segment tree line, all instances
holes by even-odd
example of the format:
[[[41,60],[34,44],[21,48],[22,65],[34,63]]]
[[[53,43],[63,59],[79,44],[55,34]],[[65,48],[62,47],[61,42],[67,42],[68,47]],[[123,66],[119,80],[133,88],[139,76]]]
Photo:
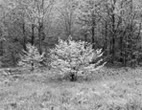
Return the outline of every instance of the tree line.
[[[44,51],[47,55],[50,48],[53,48],[57,42],[58,38],[67,39],[70,35],[75,40],[81,40],[92,43],[94,49],[102,48],[104,53],[104,57],[107,62],[114,65],[130,66],[134,66],[141,65],[142,60],[141,29],[141,17],[142,3],[137,0],[75,0],[2,0],[0,7],[0,51],[1,67],[16,66],[20,58],[19,54],[21,54],[23,49],[27,51],[26,44],[30,43],[32,45],[37,46],[41,55]]]

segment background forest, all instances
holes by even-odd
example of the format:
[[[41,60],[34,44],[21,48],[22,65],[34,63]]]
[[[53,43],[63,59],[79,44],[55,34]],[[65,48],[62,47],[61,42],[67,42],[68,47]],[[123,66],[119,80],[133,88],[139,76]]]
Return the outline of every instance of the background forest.
[[[92,43],[94,49],[102,48],[104,53],[104,59],[109,63],[114,65],[129,66],[136,66],[141,65],[142,61],[142,33],[141,35],[142,29],[142,0],[133,0],[1,0],[0,7],[0,63],[1,67],[17,66],[17,64],[20,58],[19,54],[21,54],[22,50],[26,50],[26,44],[29,43],[38,47],[40,54],[44,53],[48,54],[49,49],[54,47],[58,40],[57,38],[66,39],[70,36],[72,36],[74,40],[81,40],[86,41]]]

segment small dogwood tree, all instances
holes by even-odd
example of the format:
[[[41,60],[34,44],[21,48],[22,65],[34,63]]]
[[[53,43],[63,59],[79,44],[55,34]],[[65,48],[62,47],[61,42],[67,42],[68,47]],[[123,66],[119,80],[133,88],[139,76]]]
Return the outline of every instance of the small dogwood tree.
[[[27,47],[27,51],[24,51],[23,49],[23,53],[25,54],[21,55],[20,54],[21,59],[22,60],[20,60],[18,65],[23,67],[30,68],[31,68],[31,71],[33,71],[33,70],[41,65],[40,63],[44,61],[44,53],[40,55],[40,54],[37,48],[34,46],[30,44],[27,44],[26,47]]]
[[[95,71],[103,66],[104,66],[105,63],[104,63],[100,65],[100,62],[104,61],[100,58],[103,54],[101,50],[102,49],[94,50],[92,49],[92,45],[89,43],[82,41],[74,41],[70,36],[69,39],[66,41],[64,41],[60,39],[59,40],[58,44],[56,45],[54,49],[51,49],[51,67],[56,70],[57,70],[59,74],[64,75],[62,76],[69,74],[72,81],[77,79],[77,76],[82,74],[84,73],[86,75],[90,74],[90,73]],[[95,60],[97,60],[96,63],[90,63],[94,61]]]

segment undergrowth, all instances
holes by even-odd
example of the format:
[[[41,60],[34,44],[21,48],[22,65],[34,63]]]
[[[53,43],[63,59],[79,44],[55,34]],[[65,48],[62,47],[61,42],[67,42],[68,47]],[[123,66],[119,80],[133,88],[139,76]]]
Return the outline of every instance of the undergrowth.
[[[140,76],[142,72],[140,68],[135,69],[137,70],[132,69],[128,69],[127,71],[124,69],[114,69],[103,68],[103,69],[98,71],[92,76],[92,80],[89,82],[90,81],[76,82],[70,82],[67,80],[63,81],[62,79],[59,84],[59,81],[54,82],[46,81],[47,80],[44,76],[42,79],[42,72],[40,76],[38,72],[32,79],[32,75],[27,77],[29,79],[20,80],[17,84],[21,82],[23,83],[18,85],[22,87],[18,88],[15,81],[15,86],[13,82],[12,81],[10,86],[3,86],[1,84],[0,90],[1,88],[0,95],[0,110],[142,110],[142,80]],[[29,89],[28,90],[32,92],[31,93],[30,95],[29,93],[25,96],[19,92],[22,88],[23,93],[27,94],[25,90]],[[94,77],[96,77],[96,76],[101,78],[97,82]],[[38,79],[43,80],[43,81],[39,83]],[[53,73],[49,73],[46,77],[51,76],[49,75]]]

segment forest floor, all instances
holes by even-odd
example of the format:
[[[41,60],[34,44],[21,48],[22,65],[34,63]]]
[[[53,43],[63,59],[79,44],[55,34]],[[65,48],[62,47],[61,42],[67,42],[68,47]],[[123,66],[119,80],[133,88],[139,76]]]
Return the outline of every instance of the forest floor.
[[[133,69],[127,68],[128,69],[122,68],[108,68],[104,67],[104,68],[100,70],[90,77],[90,80],[79,81],[75,82],[63,81],[50,78],[53,76],[52,72],[46,71],[48,72],[39,72],[27,74],[26,72],[16,77],[10,75],[6,76],[0,75],[0,110],[142,110],[142,103],[142,69],[140,68]]]

